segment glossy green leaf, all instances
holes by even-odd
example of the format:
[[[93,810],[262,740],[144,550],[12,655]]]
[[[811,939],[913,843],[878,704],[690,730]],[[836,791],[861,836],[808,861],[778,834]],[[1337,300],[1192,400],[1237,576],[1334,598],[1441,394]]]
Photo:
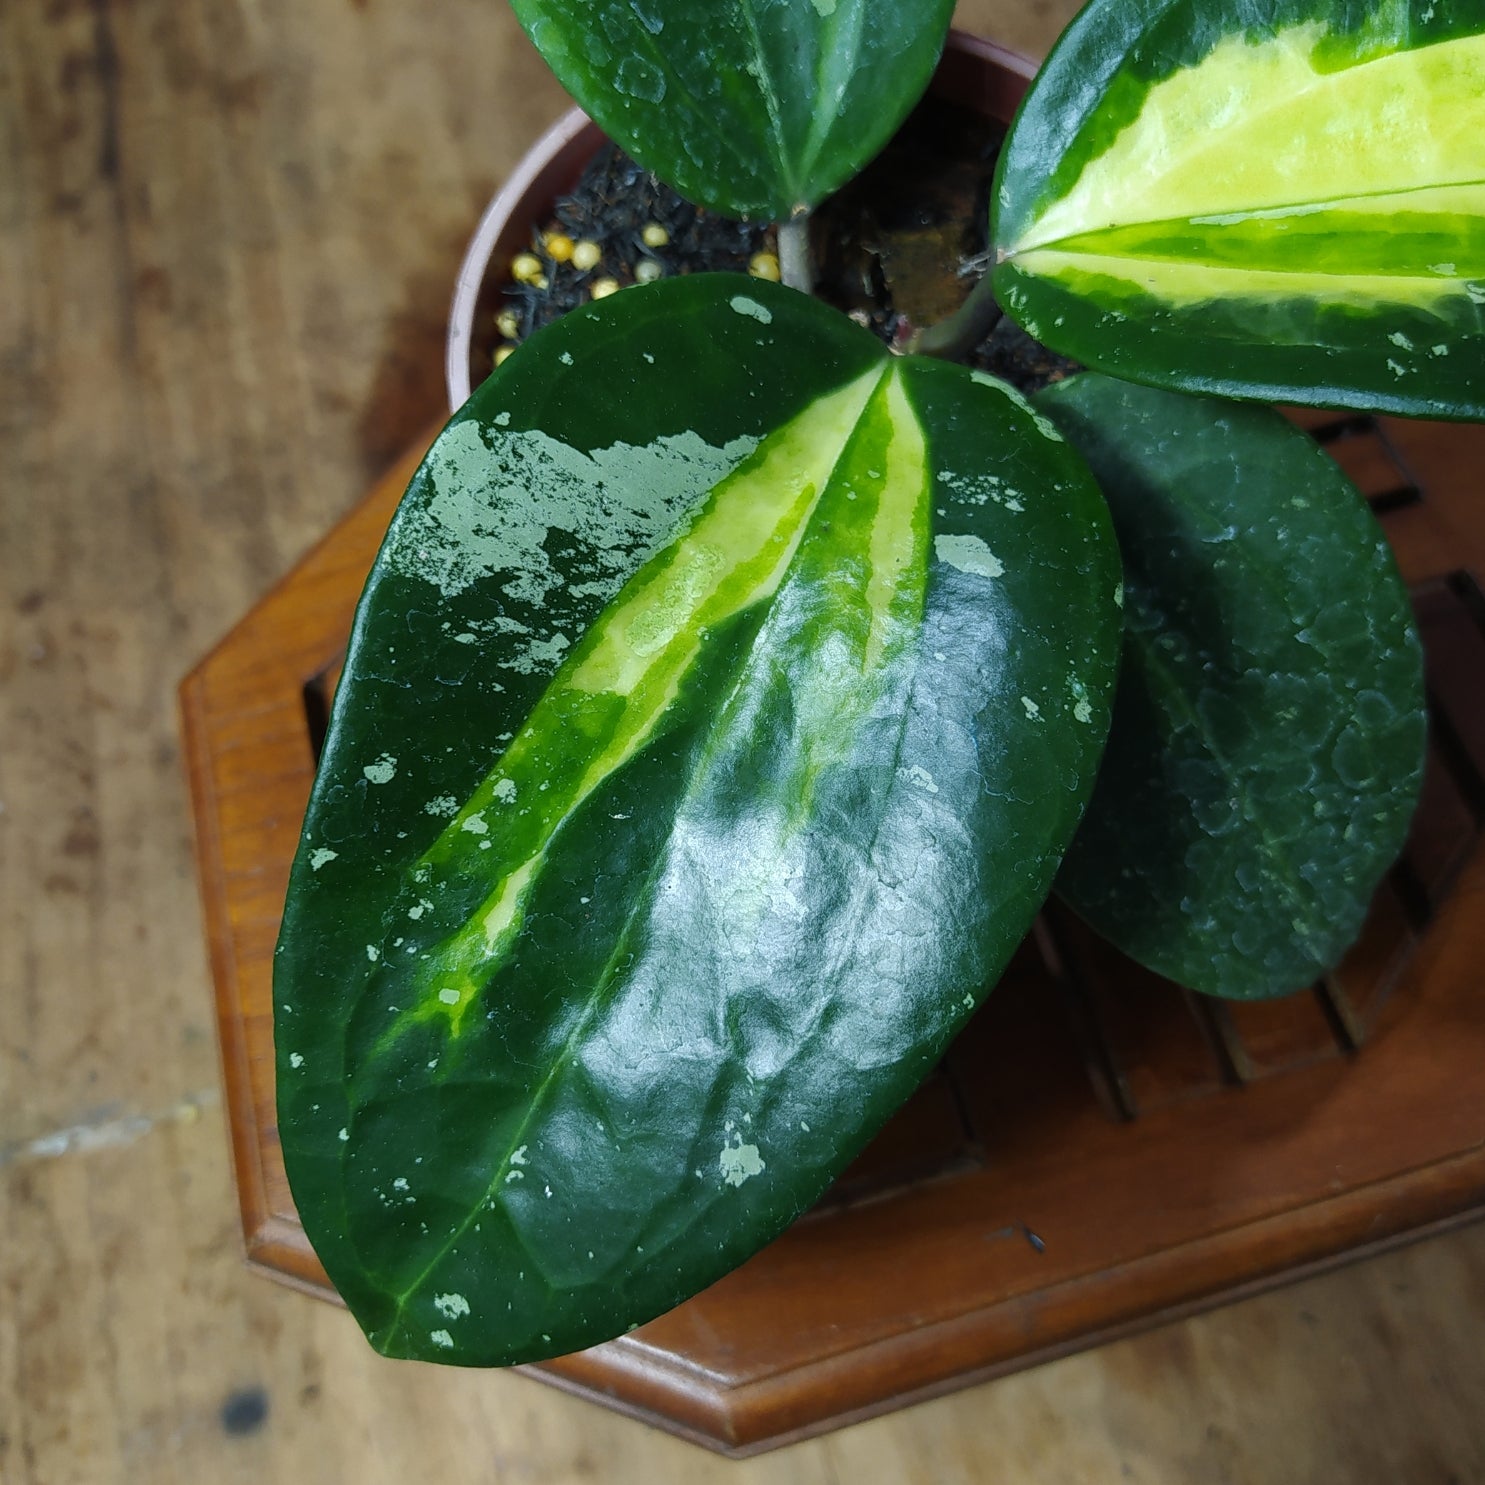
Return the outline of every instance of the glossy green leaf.
[[[1153,384],[1221,394],[1444,417],[1485,417],[1485,4],[1478,0],[1387,0],[1386,4],[1269,0],[1092,0],[1054,48],[1019,113],[998,167],[993,226],[996,297],[1032,334],[1101,371]]]
[[[1356,936],[1375,888],[1401,847],[1420,786],[1425,725],[1419,640],[1390,548],[1361,496],[1313,441],[1271,410],[1141,388],[1088,373],[1046,390],[1037,401],[1088,459],[1112,507],[1125,568],[1125,651],[1112,731],[1095,795],[1058,878],[1058,890],[1096,929],[1146,966],[1192,988],[1233,997],[1261,997],[1299,989],[1337,961]]]
[[[299,1215],[328,1272],[378,1348],[393,1355],[492,1365],[572,1351],[647,1320],[726,1272],[803,1211],[926,1072],[999,972],[1044,895],[1089,791],[1107,724],[1119,643],[1117,555],[1106,511],[1081,459],[1007,387],[952,366],[893,359],[847,319],[791,289],[721,275],[664,281],[579,310],[531,340],[487,381],[439,438],[401,506],[364,595],[292,878],[275,981],[280,1134]]]
[[[728,216],[783,220],[800,207],[812,207],[846,182],[885,145],[925,89],[940,54],[952,12],[952,0],[917,0],[908,6],[880,0],[603,0],[577,5],[542,0],[512,0],[517,17],[560,80],[610,137],[689,200]]]

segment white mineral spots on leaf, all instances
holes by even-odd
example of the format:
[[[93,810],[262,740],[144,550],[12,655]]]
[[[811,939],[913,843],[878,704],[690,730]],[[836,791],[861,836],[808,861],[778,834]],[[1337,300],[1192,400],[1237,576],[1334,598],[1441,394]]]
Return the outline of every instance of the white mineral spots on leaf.
[[[372,784],[383,785],[392,781],[396,773],[397,758],[389,754],[384,753],[374,762],[363,767],[363,774]]]
[[[1005,570],[1004,565],[994,555],[986,543],[977,536],[966,534],[944,534],[934,538],[934,549],[937,560],[964,572],[992,579],[1001,577]]]
[[[330,848],[320,847],[313,851],[310,858],[310,865],[312,870],[317,872],[325,865],[338,858],[338,852]]]
[[[766,1164],[761,1157],[757,1146],[742,1143],[741,1136],[736,1135],[736,1144],[725,1144],[720,1153],[719,1164],[724,1183],[738,1188],[747,1180],[759,1174],[766,1168]]]
[[[376,963],[380,956],[380,951],[374,944],[366,944],[366,955],[369,962]]]
[[[510,1155],[510,1164],[514,1166],[523,1166],[527,1164],[527,1145],[521,1145]]]
[[[938,787],[931,773],[918,764],[910,767],[901,767],[897,770],[898,776],[928,793],[935,794],[939,792]]]
[[[1453,276],[1456,271],[1456,265],[1452,262],[1427,265],[1429,271],[1442,276]]]
[[[505,432],[466,421],[446,429],[417,478],[385,559],[390,570],[427,581],[452,598],[478,582],[499,578],[506,595],[540,610],[553,590],[564,582],[547,555],[555,537],[581,535],[592,559],[583,584],[589,595],[607,601],[630,573],[671,540],[700,497],[752,453],[758,440],[744,436],[716,449],[691,431],[665,436],[644,447],[622,443],[585,453],[538,431]],[[551,632],[533,635],[532,645],[509,653],[508,663],[536,662],[531,646],[547,645],[543,653],[554,659]],[[509,634],[523,633],[525,626],[513,621],[501,627]]]
[[[508,426],[510,422],[510,413],[507,411],[502,411],[495,415],[493,422],[497,427],[504,428]]]
[[[560,353],[559,360],[565,365],[570,366],[574,364],[574,359],[569,351],[564,351]]]
[[[497,781],[493,787],[492,792],[495,799],[506,804],[512,803],[517,796],[518,790],[515,781],[509,778],[504,778]]]
[[[461,997],[457,989],[449,987],[439,989],[438,998],[441,1003],[451,1006],[457,1005]]]
[[[1023,696],[1019,699],[1029,719],[1037,719],[1040,715],[1040,709],[1037,703],[1027,697]]]
[[[290,1067],[297,1070],[303,1066],[305,1059],[301,1054],[294,1052],[289,1055],[289,1061]]]
[[[1387,367],[1395,377],[1402,377],[1406,372],[1407,368],[1389,357],[1386,362]]]
[[[430,1331],[430,1339],[433,1343],[441,1348],[450,1349],[454,1344],[451,1334],[445,1329]]]
[[[801,1120],[799,1126],[801,1130],[807,1133],[811,1131],[811,1127],[807,1121]]]
[[[1088,697],[1086,685],[1076,677],[1069,677],[1069,688],[1074,701],[1073,711],[1074,719],[1083,724],[1091,723],[1092,718],[1092,710]]]
[[[1485,284],[1466,280],[1464,287],[1466,293],[1472,302],[1476,304],[1485,304]]]
[[[338,1131],[338,1139],[342,1142],[347,1142],[349,1138],[348,1130],[343,1127]]]
[[[444,794],[429,800],[424,806],[424,813],[437,817],[450,817],[458,812],[459,802],[455,796]]]
[[[1090,704],[1087,700],[1078,700],[1073,709],[1075,720],[1085,724],[1090,723],[1092,719],[1092,710]]]
[[[1336,66],[1337,58],[1316,52],[1327,31],[1320,21],[1291,26],[1259,42],[1237,34],[1226,36],[1197,63],[1155,83],[1111,145],[1086,164],[1073,188],[1025,227],[1011,251],[1017,254],[1079,234],[1113,226],[1226,213],[1242,215],[1323,203],[1348,210],[1372,209],[1389,194],[1428,186],[1450,188],[1480,181],[1477,131],[1461,127],[1429,128],[1424,108],[1443,118],[1468,118],[1485,76],[1485,37],[1471,35],[1402,51],[1389,47],[1390,6],[1375,10],[1379,46],[1360,65]],[[1368,52],[1355,37],[1359,56]]]
[[[730,306],[734,312],[752,318],[765,325],[772,324],[772,314],[766,307],[744,294],[731,297]]]
[[[1448,356],[1448,348],[1447,344],[1439,344],[1431,347],[1431,354],[1436,357]]]
[[[453,636],[454,642],[469,645],[477,642],[477,635],[469,631],[465,631]]]
[[[1413,344],[1406,335],[1400,332],[1390,332],[1387,338],[1389,342],[1401,349],[1407,351],[1414,349]]]
[[[560,661],[564,652],[570,647],[570,642],[562,631],[554,631],[547,640],[533,639],[523,652],[517,654],[513,659],[500,662],[502,667],[523,674],[529,674],[539,668],[545,669]]]
[[[1122,610],[1124,606],[1125,597],[1124,590],[1124,586],[1121,580],[1116,586],[1114,592],[1113,599],[1115,606]]]
[[[462,1294],[451,1292],[435,1296],[433,1302],[436,1309],[447,1319],[451,1321],[470,1314],[470,1307],[468,1301]]]
[[[407,1191],[409,1188],[408,1180],[404,1177],[394,1178],[393,1185],[394,1190],[403,1191]]]
[[[507,1171],[505,1179],[506,1184],[519,1180],[524,1180],[524,1172],[520,1169],[513,1168]]]
[[[460,828],[463,832],[478,836],[482,836],[488,833],[488,824],[481,813],[475,813],[464,819],[461,823]]]

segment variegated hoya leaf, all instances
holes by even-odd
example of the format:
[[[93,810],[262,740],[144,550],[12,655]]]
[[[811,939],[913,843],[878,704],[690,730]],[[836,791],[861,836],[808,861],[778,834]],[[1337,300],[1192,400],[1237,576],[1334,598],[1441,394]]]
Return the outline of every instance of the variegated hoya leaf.
[[[1022,107],[998,166],[993,223],[996,298],[1035,336],[1106,373],[1188,390],[1443,417],[1485,417],[1485,4],[1480,0],[1261,0],[1092,0],[1054,48]]]
[[[751,0],[589,0],[583,4],[512,0],[517,17],[564,86],[620,147],[690,200],[728,216],[782,220],[837,190],[884,146],[925,89],[940,54],[952,12],[952,0]]]
[[[726,1272],[803,1211],[926,1072],[995,978],[1038,907],[1087,797],[1106,727],[1118,650],[1117,557],[1105,508],[1080,458],[1008,388],[954,366],[888,358],[870,335],[807,296],[744,278],[708,275],[637,288],[567,316],[508,359],[443,432],[408,491],[363,596],[291,882],[275,983],[280,1135],[297,1209],[329,1275],[384,1353],[469,1364],[513,1363],[582,1348],[649,1319]]]
[[[1165,392],[1086,373],[1046,390],[1037,401],[1088,459],[1111,505],[1124,562],[1126,642],[1113,726],[1095,795],[1058,878],[1058,892],[1099,931],[1143,964],[1191,988],[1243,999],[1299,990],[1336,963],[1357,935],[1376,887],[1400,850],[1420,788],[1425,730],[1420,646],[1407,597],[1385,537],[1359,493],[1312,440],[1271,410]]]

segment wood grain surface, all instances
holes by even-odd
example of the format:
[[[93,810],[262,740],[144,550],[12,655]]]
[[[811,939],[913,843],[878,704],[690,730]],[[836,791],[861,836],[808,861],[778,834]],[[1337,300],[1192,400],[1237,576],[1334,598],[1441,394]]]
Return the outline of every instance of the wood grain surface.
[[[346,1314],[257,1278],[242,1265],[173,699],[176,682],[440,411],[443,313],[464,238],[493,186],[565,103],[501,5],[356,0],[0,0],[0,1479],[9,1485],[110,1482],[655,1481],[844,1481],[1469,1482],[1485,1480],[1485,1231],[1471,1228],[1318,1280],[743,1464],[728,1463],[521,1377],[387,1363],[368,1351]],[[1016,47],[1041,51],[1073,6],[974,0],[959,19]]]

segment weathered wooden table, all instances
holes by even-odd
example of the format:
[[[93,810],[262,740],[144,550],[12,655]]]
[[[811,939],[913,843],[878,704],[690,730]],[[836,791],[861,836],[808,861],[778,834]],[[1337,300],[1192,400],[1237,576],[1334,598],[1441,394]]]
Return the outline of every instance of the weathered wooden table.
[[[1286,1288],[738,1464],[521,1377],[389,1362],[372,1354],[347,1314],[245,1270],[228,1151],[211,984],[194,881],[194,842],[178,751],[176,684],[433,420],[442,404],[442,338],[451,282],[478,211],[530,141],[568,106],[503,5],[417,0],[13,0],[0,4],[0,1475],[7,1485],[400,1485],[419,1480],[523,1485],[1072,1485],[1123,1479],[1142,1485],[1382,1485],[1485,1480],[1485,1225],[1458,1230]],[[1043,51],[1077,0],[961,0],[960,23],[1033,54]],[[1459,520],[1434,542],[1441,567],[1480,564]],[[1256,1146],[1196,1176],[1255,1182]],[[269,834],[295,827],[245,798],[235,818]],[[267,916],[278,904],[239,855],[233,869]],[[1011,1206],[1057,1250],[1034,1204]],[[1485,466],[1478,440],[1460,455],[1466,477]],[[1093,1126],[1112,1144],[1129,1131],[1099,1116]],[[1080,1170],[1050,1128],[1067,1183]],[[999,1238],[984,1251],[1030,1262]]]

